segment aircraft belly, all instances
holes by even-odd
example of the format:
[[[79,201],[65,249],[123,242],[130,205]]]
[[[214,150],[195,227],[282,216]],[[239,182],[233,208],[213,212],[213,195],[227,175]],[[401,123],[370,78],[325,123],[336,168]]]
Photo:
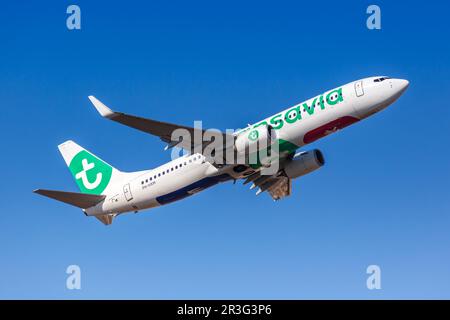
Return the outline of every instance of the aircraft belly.
[[[221,182],[227,181],[232,179],[229,174],[221,174],[221,175],[206,177],[189,184],[189,185],[183,187],[176,190],[160,196],[155,198],[157,202],[162,205],[170,203],[175,201],[180,200],[203,190],[217,184]]]

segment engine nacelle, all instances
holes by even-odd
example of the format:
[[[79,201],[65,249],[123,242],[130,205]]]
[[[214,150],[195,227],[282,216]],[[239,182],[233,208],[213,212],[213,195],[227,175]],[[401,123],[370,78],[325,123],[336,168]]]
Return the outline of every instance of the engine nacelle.
[[[271,145],[276,139],[276,132],[271,126],[267,125],[262,125],[242,133],[238,135],[235,141],[235,148],[236,152],[243,154],[248,153],[248,149],[251,152],[256,152],[265,148]]]
[[[296,154],[291,161],[290,161],[285,165],[284,170],[285,174],[290,178],[294,179],[307,174],[311,172],[316,170],[324,165],[325,161],[323,155],[319,149],[312,150]]]

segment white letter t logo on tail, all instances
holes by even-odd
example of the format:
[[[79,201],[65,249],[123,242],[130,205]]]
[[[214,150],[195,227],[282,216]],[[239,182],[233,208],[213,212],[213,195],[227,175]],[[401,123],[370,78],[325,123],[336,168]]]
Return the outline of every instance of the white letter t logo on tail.
[[[96,166],[95,165],[94,163],[88,163],[87,159],[82,159],[82,164],[83,170],[76,174],[75,177],[77,179],[81,179],[85,187],[90,190],[94,189],[98,187],[102,179],[102,173],[97,173],[95,181],[91,183],[88,179],[87,176],[87,171],[92,169]]]

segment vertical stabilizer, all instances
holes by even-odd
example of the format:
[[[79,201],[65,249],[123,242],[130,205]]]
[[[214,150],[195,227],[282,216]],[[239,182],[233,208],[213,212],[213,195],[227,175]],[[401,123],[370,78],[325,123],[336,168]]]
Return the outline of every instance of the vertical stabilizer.
[[[120,175],[120,171],[116,169],[96,156],[74,142],[70,140],[58,146],[59,149],[81,192],[89,194],[100,195],[104,194],[104,193],[114,176]]]

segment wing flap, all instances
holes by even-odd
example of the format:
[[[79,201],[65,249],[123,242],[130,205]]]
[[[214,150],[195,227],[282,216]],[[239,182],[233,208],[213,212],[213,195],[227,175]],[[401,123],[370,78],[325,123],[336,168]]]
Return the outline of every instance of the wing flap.
[[[291,179],[283,175],[273,176],[262,176],[259,172],[248,177],[244,184],[251,182],[253,183],[250,189],[259,188],[255,194],[258,195],[266,191],[267,191],[274,200],[279,200],[290,195],[292,188],[292,184]]]
[[[285,176],[280,176],[275,184],[271,185],[267,190],[273,199],[274,200],[279,200],[290,195],[292,190],[292,180],[289,178]]]

